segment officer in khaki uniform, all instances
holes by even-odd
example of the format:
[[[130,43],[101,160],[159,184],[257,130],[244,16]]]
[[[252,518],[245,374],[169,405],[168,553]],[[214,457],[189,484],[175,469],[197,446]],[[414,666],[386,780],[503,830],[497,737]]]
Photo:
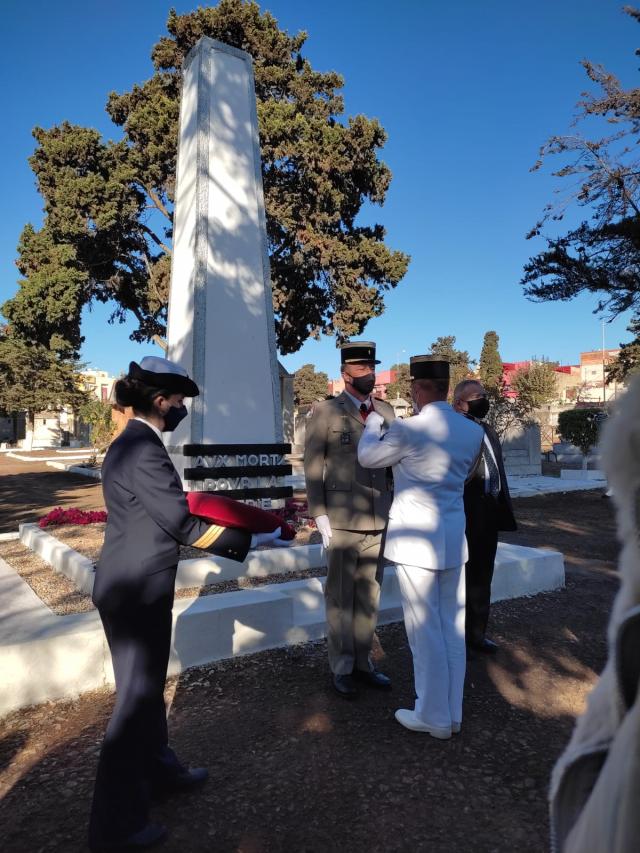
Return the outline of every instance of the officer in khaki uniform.
[[[317,404],[306,426],[304,465],[309,509],[322,536],[327,555],[328,567],[325,594],[328,634],[328,655],[335,690],[344,698],[353,698],[357,692],[355,680],[380,689],[390,689],[391,681],[372,667],[370,655],[377,618],[383,569],[382,565],[381,542],[392,498],[392,484],[389,469],[363,469],[357,460],[357,448],[368,414],[373,411],[381,415],[388,428],[394,417],[393,409],[388,403],[370,396],[375,384],[375,344],[370,342],[351,342],[341,346],[341,370],[346,389],[338,397]]]

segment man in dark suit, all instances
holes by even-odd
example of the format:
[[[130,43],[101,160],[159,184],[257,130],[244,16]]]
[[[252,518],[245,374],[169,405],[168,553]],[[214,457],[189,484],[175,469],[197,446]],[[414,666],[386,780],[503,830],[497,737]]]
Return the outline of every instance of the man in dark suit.
[[[456,411],[480,424],[485,433],[481,458],[465,488],[464,499],[469,557],[465,567],[466,591],[466,621],[465,634],[467,647],[472,650],[491,654],[497,651],[497,644],[486,637],[490,606],[491,585],[500,530],[512,531],[517,529],[507,481],[499,438],[494,429],[483,421],[489,410],[489,403],[485,389],[478,380],[462,380],[454,390],[454,407]]]

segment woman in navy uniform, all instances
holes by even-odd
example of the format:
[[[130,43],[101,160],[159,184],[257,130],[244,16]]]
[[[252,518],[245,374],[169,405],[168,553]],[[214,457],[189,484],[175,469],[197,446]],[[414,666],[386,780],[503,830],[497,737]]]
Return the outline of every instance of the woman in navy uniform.
[[[187,769],[178,760],[168,742],[164,689],[170,649],[174,587],[180,544],[190,545],[242,562],[251,546],[251,534],[246,530],[211,524],[190,514],[180,479],[162,442],[161,431],[172,431],[187,414],[183,399],[198,395],[198,388],[181,367],[163,358],[147,357],[139,365],[131,361],[128,375],[115,383],[116,402],[133,408],[135,416],[109,448],[102,469],[102,482],[108,517],[103,550],[96,571],[93,600],[99,611],[112,656],[117,698],[100,753],[89,831],[91,850],[146,848],[164,840],[167,828],[148,822],[151,796],[189,788],[204,781],[208,774],[205,768]]]

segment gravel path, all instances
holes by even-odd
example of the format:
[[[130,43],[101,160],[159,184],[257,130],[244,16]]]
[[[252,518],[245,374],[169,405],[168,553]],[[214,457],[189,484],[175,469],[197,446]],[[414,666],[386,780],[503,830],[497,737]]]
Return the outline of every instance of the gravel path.
[[[154,811],[154,817],[169,824],[172,835],[163,849],[171,853],[202,851],[250,853],[296,853],[424,851],[430,853],[543,853],[547,848],[547,785],[551,766],[568,739],[574,718],[605,659],[605,622],[616,583],[604,573],[594,572],[570,580],[566,590],[494,606],[492,635],[501,642],[502,650],[494,660],[474,660],[468,666],[463,732],[446,743],[405,731],[393,721],[393,711],[412,701],[412,667],[401,623],[379,629],[378,665],[395,679],[393,693],[364,692],[353,704],[337,698],[329,691],[324,643],[307,644],[192,669],[170,684],[172,742],[185,761],[209,766],[212,778],[200,793],[167,801]],[[99,744],[113,699],[109,691],[98,691],[72,703],[56,703],[17,713],[0,721],[0,816],[4,849],[13,853],[82,851]]]

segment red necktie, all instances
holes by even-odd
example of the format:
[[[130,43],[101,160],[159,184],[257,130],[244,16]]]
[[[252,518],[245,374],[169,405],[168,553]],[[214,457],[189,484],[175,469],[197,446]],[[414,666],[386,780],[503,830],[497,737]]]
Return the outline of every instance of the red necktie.
[[[371,411],[373,411],[373,407],[369,407],[363,402],[360,406],[360,413],[363,421],[367,421],[366,420]]]

